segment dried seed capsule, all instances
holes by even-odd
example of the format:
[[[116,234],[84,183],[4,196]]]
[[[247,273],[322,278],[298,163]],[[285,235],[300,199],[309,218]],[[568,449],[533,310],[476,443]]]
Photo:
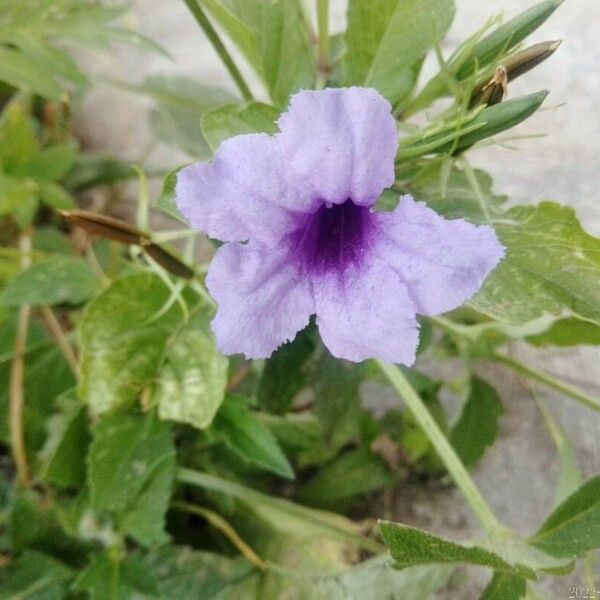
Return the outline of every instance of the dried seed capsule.
[[[182,278],[189,279],[194,276],[193,270],[180,260],[160,246],[152,242],[142,244],[142,249],[155,261],[167,271],[174,275]]]
[[[562,40],[542,42],[529,47],[509,57],[497,68],[493,78],[485,85],[481,84],[475,88],[471,97],[470,107],[486,104],[491,105],[502,101],[506,94],[507,83],[527,72],[551,56],[560,45]],[[499,94],[502,88],[502,95]]]
[[[139,246],[152,258],[167,271],[179,277],[190,279],[194,276],[193,270],[180,260],[152,241],[148,234],[118,219],[100,214],[82,210],[75,210],[71,211],[60,211],[61,215],[71,223],[80,227],[89,233],[122,243]]]
[[[149,235],[121,220],[101,214],[83,210],[72,210],[70,211],[59,211],[64,218],[71,223],[78,226],[91,234],[96,235],[119,242],[129,244],[142,245],[145,241],[150,242]]]
[[[498,60],[544,23],[561,4],[563,0],[547,0],[534,6],[502,25],[479,41],[471,51],[465,46],[468,41],[459,48],[450,59],[447,66],[448,72],[455,73],[455,77],[459,82],[475,75],[476,71]],[[406,117],[429,106],[437,99],[450,93],[447,83],[447,73],[438,73],[427,83],[423,89],[403,110],[402,114]]]
[[[472,108],[476,106],[483,105],[491,106],[500,103],[505,97],[507,92],[508,76],[506,68],[502,65],[497,68],[492,79],[478,92],[473,94],[470,103],[469,107]]]

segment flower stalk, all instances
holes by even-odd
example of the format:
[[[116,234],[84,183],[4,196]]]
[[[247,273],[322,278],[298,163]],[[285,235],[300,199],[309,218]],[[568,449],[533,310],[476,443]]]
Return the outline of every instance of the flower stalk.
[[[238,88],[245,101],[253,101],[254,97],[238,68],[220,38],[217,32],[200,6],[197,0],[183,0],[197,22],[204,32],[227,69]]]
[[[402,372],[395,366],[376,360],[379,367],[403,400],[423,430],[454,481],[461,491],[486,531],[492,535],[497,534],[504,530],[485,500],[475,485],[465,467],[419,396],[412,387]]]
[[[59,320],[51,308],[45,305],[43,305],[40,310],[49,330],[55,339],[65,358],[75,378],[78,378],[80,374],[78,359],[61,325]]]
[[[224,534],[246,559],[257,568],[263,571],[267,569],[267,565],[241,537],[229,523],[218,514],[206,508],[183,502],[175,501],[171,503],[171,508],[183,512],[200,516]]]
[[[17,326],[10,372],[9,395],[9,422],[11,449],[16,471],[17,481],[20,487],[27,488],[31,485],[24,433],[23,415],[25,398],[24,391],[25,354],[31,312],[31,305],[22,305],[19,310],[17,318]],[[31,265],[31,238],[29,232],[22,232],[19,241],[19,248],[21,256],[21,269],[24,270]]]
[[[526,365],[508,356],[499,353],[495,353],[492,358],[497,362],[504,364],[525,377],[538,382],[575,400],[596,411],[600,411],[600,401],[595,399],[547,374]]]
[[[329,31],[329,0],[317,0],[318,43],[318,61],[317,65],[319,74],[319,87],[321,88],[325,86],[329,74],[330,66],[330,54]]]

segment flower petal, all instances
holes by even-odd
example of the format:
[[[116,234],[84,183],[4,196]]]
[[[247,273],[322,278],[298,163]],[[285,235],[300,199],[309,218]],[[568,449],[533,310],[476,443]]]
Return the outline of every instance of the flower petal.
[[[353,87],[299,92],[292,97],[289,108],[280,118],[278,123],[281,131],[279,135],[286,171],[296,187],[303,189],[302,200],[304,204],[297,209],[316,208],[316,203],[319,199],[334,203],[341,203],[350,198],[357,204],[368,206],[373,204],[384,189],[394,182],[394,160],[398,144],[396,128],[390,104],[373,89]]]
[[[239,135],[223,142],[218,149],[212,163],[197,163],[181,170],[178,175],[176,188],[177,204],[179,210],[190,222],[192,226],[219,240],[226,241],[243,241],[252,238],[268,243],[275,243],[287,232],[295,227],[294,215],[277,203],[282,198],[293,198],[294,194],[289,188],[282,174],[281,157],[276,139],[265,134]]]
[[[434,315],[454,309],[470,298],[481,286],[486,277],[504,255],[504,249],[492,228],[488,226],[477,226],[464,220],[446,220],[421,202],[416,202],[409,196],[403,196],[396,210],[390,213],[376,213],[375,217],[380,231],[380,240],[378,244],[378,254],[393,267],[406,285],[419,314]]]
[[[344,273],[329,271],[313,281],[318,326],[323,341],[334,356],[357,362],[371,358],[377,358],[392,363],[400,363],[410,366],[414,363],[418,341],[418,326],[415,316],[415,310],[404,284],[395,272],[383,261],[375,258],[355,267],[348,267]]]
[[[250,242],[247,246],[235,243],[226,244],[217,251],[210,265],[206,282],[209,291],[218,304],[218,310],[212,325],[219,349],[226,354],[244,353],[247,358],[267,358],[281,344],[294,338],[295,334],[307,324],[310,316],[314,311],[314,304],[308,281],[300,277],[297,269],[285,250],[268,247]]]

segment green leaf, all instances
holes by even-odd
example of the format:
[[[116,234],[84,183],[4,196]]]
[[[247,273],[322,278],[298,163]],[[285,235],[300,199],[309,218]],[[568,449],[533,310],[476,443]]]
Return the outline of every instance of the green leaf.
[[[11,41],[23,54],[32,63],[43,69],[46,73],[51,74],[53,78],[61,77],[79,87],[85,87],[89,82],[88,78],[80,71],[75,62],[67,53],[52,46],[47,40],[36,38],[30,35],[11,35]]]
[[[205,112],[223,104],[236,102],[236,98],[225,90],[204,84],[196,80],[180,76],[151,76],[138,86],[122,82],[113,82],[118,86],[133,92],[149,96],[155,100],[157,106],[150,112],[150,122],[157,137],[168,144],[177,146],[192,156],[202,159],[207,158],[210,154],[205,140],[200,131],[200,119]]]
[[[72,393],[68,393],[59,399],[60,411],[49,418],[47,422],[48,436],[40,454],[41,465],[40,476],[45,482],[64,488],[80,487],[84,484],[86,475],[85,458],[90,440],[87,415],[84,407],[72,397]]]
[[[359,529],[357,524],[337,514],[309,508],[274,495],[262,493],[234,482],[211,475],[187,469],[179,468],[177,475],[178,481],[204,489],[224,494],[240,501],[253,513],[278,531],[303,539],[314,538],[324,538],[350,540],[356,544],[372,548],[378,545],[357,535]]]
[[[67,530],[57,506],[49,496],[43,497],[34,491],[21,491],[16,494],[10,515],[9,527],[12,552],[17,554],[28,549],[35,550],[62,557],[65,561],[69,561],[80,556],[81,552],[87,549],[86,543],[77,538],[75,533]]]
[[[70,46],[106,47],[109,41],[120,41],[164,53],[158,45],[132,31],[108,25],[126,11],[123,7],[105,7],[97,0],[91,0],[83,3],[78,0],[3,0],[2,45],[0,52],[0,79],[19,88],[30,90],[39,95],[55,100],[61,97],[61,89],[56,80],[66,79],[78,86],[88,82],[62,47]]]
[[[178,303],[169,304],[170,291],[156,275],[144,273],[116,280],[89,304],[80,326],[82,379],[80,387],[80,395],[88,404],[92,414],[98,415],[134,402],[141,391],[153,381],[163,360],[167,340],[183,322],[183,312]]]
[[[165,177],[160,195],[157,199],[155,205],[159,210],[173,218],[187,225],[187,222],[179,212],[176,206],[176,201],[175,188],[177,181],[178,172],[184,167],[178,167],[168,173]]]
[[[511,565],[498,555],[480,546],[465,546],[433,535],[421,530],[404,525],[383,521],[380,525],[380,531],[394,561],[395,568],[401,569],[412,565],[444,563],[466,563],[490,567],[500,572],[535,579],[535,572],[530,568],[523,565]]]
[[[579,345],[600,345],[600,326],[595,324],[572,317],[555,320],[547,330],[538,334],[527,336],[526,340],[528,343],[538,347],[546,347],[550,346],[567,347]]]
[[[73,584],[71,589],[75,592],[85,593],[88,600],[155,600],[159,597],[152,593],[155,589],[154,582],[150,580],[145,582],[134,576],[130,576],[129,569],[125,568],[125,565],[105,552],[92,554],[90,562],[78,575]]]
[[[490,63],[501,64],[510,51],[545,21],[564,0],[546,0],[528,9],[499,27],[485,37],[481,37],[487,28],[485,26],[478,32],[466,39],[452,55],[446,63],[446,68],[433,77],[411,103],[407,110],[407,114],[412,114],[427,107],[440,97],[451,94],[448,84],[449,75],[460,81],[484,72],[489,72]]]
[[[166,546],[152,550],[141,557],[135,557],[140,575],[146,580],[149,573],[154,575],[157,597],[161,600],[193,600],[219,598],[221,593],[231,585],[251,574],[252,566],[242,558],[233,559],[217,554],[195,551],[186,547]],[[129,565],[125,565],[124,571],[127,575],[132,571]]]
[[[36,94],[51,100],[59,100],[61,93],[60,88],[49,73],[45,71],[29,58],[17,50],[12,48],[0,47],[0,80],[19,89],[30,91]]]
[[[129,164],[101,154],[78,154],[73,168],[66,177],[63,182],[64,186],[72,192],[79,192],[93,187],[98,185],[109,184],[125,180],[136,176],[136,173]]]
[[[273,134],[278,132],[276,121],[279,116],[279,110],[269,105],[256,102],[252,102],[241,105],[228,104],[206,112],[201,119],[201,129],[213,153],[223,141],[233,136],[252,133],[264,133]]]
[[[458,79],[463,79],[472,75],[474,70],[485,66],[499,58],[505,53],[517,45],[545,22],[557,8],[561,5],[563,0],[547,0],[531,7],[500,26],[477,43],[469,60],[462,65],[457,74]]]
[[[469,303],[476,309],[502,322],[513,324],[523,324],[547,313],[558,315],[566,308],[585,319],[600,322],[600,241],[584,231],[571,208],[544,201],[537,206],[518,206],[508,211],[495,222],[495,227],[501,241],[507,249],[506,256],[488,277],[480,291]]]
[[[359,448],[341,455],[322,467],[317,474],[301,487],[298,494],[299,501],[314,506],[334,508],[337,510],[354,497],[372,492],[393,485],[395,478],[385,464],[382,459],[363,448]]]
[[[429,49],[439,42],[449,28],[454,16],[455,9],[453,0],[351,0],[349,4],[346,40],[347,52],[344,58],[344,71],[347,84],[375,87],[394,105],[409,95],[416,82],[421,60]]]
[[[419,566],[400,571],[390,569],[387,557],[375,557],[339,573],[327,574],[290,573],[282,576],[282,587],[290,597],[306,600],[382,600],[423,600],[447,584],[453,569],[445,565]]]
[[[301,7],[298,0],[272,0],[267,4],[261,0],[202,0],[202,2],[263,79],[275,104],[285,107],[290,94],[300,89],[308,89],[313,87],[315,78],[315,63],[313,53],[304,24]]]
[[[95,295],[99,287],[97,280],[86,262],[82,259],[57,255],[44,261],[35,263],[12,279],[0,294],[0,304],[7,306],[19,306],[24,304],[37,305],[51,305],[67,303],[73,305],[82,303]]]
[[[600,242],[583,230],[572,209],[553,203],[542,203],[537,206],[523,206],[503,211],[504,196],[493,196],[490,177],[481,171],[475,171],[479,191],[501,241],[507,248],[507,256],[488,277],[481,290],[470,303],[477,310],[509,324],[520,325],[547,314],[561,315],[566,307],[586,319],[597,320],[599,302],[593,269],[600,264],[597,258]],[[434,209],[448,218],[465,218],[478,223],[484,223],[485,219],[478,196],[470,185],[466,173],[455,168],[451,169],[446,184],[440,166],[432,164],[426,167],[417,178],[410,169],[400,175],[402,190],[424,200]],[[596,343],[596,327],[592,324],[574,318],[555,322],[548,332],[526,338],[536,345],[566,345],[578,343]],[[389,202],[381,208],[392,208]],[[544,248],[544,252],[537,252],[537,248]]]
[[[27,551],[21,556],[0,570],[0,600],[63,600],[66,596],[68,584],[72,576],[72,571],[64,564],[40,552]]]
[[[304,465],[321,463],[331,459],[340,449],[351,441],[358,439],[360,431],[360,417],[361,413],[359,387],[362,380],[362,372],[361,367],[348,362],[338,360],[331,356],[328,352],[324,351],[312,378],[315,397],[314,404],[314,412],[322,423],[325,436],[324,444],[316,446],[301,456],[300,462]]]
[[[49,225],[36,228],[32,234],[32,243],[33,249],[41,252],[45,254],[51,254],[72,255],[73,251],[68,236],[56,228]]]
[[[168,506],[175,467],[175,452],[168,425],[152,416],[122,416],[104,418],[96,428],[88,459],[89,466],[88,477],[91,495],[91,504],[96,511],[109,513],[117,520],[122,531],[132,536],[141,544],[152,545],[168,541],[164,531],[164,516]]]
[[[466,466],[472,466],[478,462],[486,451],[495,441],[498,435],[499,419],[504,411],[499,397],[494,388],[481,379],[474,376],[471,380],[469,393],[458,420],[451,428],[449,440],[454,447],[459,457]]]
[[[441,154],[450,152],[455,154],[466,150],[476,143],[514,127],[525,120],[537,111],[543,103],[549,92],[543,89],[539,92],[515,98],[479,110],[471,120],[465,119],[463,124],[457,122],[456,127],[421,137],[417,142],[412,142],[410,137],[407,143],[401,143],[397,155],[398,161],[434,153]]]
[[[35,126],[30,114],[30,108],[26,100],[22,101],[18,99],[7,104],[0,116],[0,163],[4,172],[8,174],[23,175],[22,171],[31,161],[35,160],[39,153]]]
[[[448,172],[444,174],[444,164],[439,161],[431,161],[417,171],[413,168],[401,169],[398,175],[400,182],[400,190],[404,193],[409,193],[419,200],[423,200],[439,214],[448,219],[464,218],[476,223],[485,223],[485,215],[481,205],[483,200],[487,213],[494,217],[501,215],[507,197],[493,194],[492,187],[493,183],[491,176],[484,171],[477,169],[473,171],[480,194],[474,190],[466,173],[453,164]],[[390,210],[396,207],[398,200],[398,192],[380,199],[378,206],[384,210]]]
[[[43,181],[39,183],[39,192],[41,201],[55,210],[67,210],[72,208],[75,206],[75,202],[71,195],[61,186],[52,182]]]
[[[525,596],[527,589],[526,580],[520,577],[504,573],[495,573],[483,592],[479,600],[519,600]]]
[[[560,560],[539,551],[516,538],[496,539],[489,542],[486,546],[473,544],[459,544],[403,524],[380,521],[380,532],[395,562],[394,566],[399,569],[418,564],[463,563],[489,567],[500,573],[513,575],[521,578],[536,579],[538,571],[560,573],[570,572],[574,566],[571,560]]]
[[[93,554],[90,563],[79,575],[73,585],[73,591],[85,593],[93,600],[207,600],[219,598],[231,586],[247,577],[252,571],[251,565],[241,558],[231,559],[224,556],[207,552],[194,551],[186,547],[165,546],[142,554],[138,552],[130,554],[120,561],[106,552]]]
[[[495,105],[486,107],[469,125],[475,126],[482,124],[480,128],[460,136],[454,152],[463,151],[478,142],[498,134],[506,130],[511,129],[528,118],[538,110],[548,95],[547,89],[538,92],[504,101]],[[447,145],[437,149],[436,152],[445,152],[455,145],[450,141]]]
[[[561,557],[581,556],[590,550],[600,547],[600,475],[590,479],[560,504],[546,520],[536,534],[529,540],[530,544],[551,555]]]
[[[77,154],[77,150],[74,144],[70,143],[52,146],[43,150],[31,161],[27,165],[27,169],[28,175],[37,180],[52,181],[60,181],[69,173],[74,166]]]
[[[170,537],[165,530],[165,517],[171,497],[175,472],[175,458],[173,453],[172,457],[159,464],[143,487],[141,492],[121,522],[120,527],[121,531],[130,536],[139,544],[146,547],[154,547],[162,545],[168,542]]]
[[[239,396],[229,395],[222,405],[213,424],[211,434],[224,441],[238,455],[241,460],[286,478],[293,479],[294,473],[275,437],[267,427],[251,412],[245,399]]]
[[[33,322],[30,327],[25,363],[24,394],[26,400],[24,411],[24,432],[28,454],[34,462],[36,453],[43,444],[47,434],[46,420],[54,410],[53,404],[57,396],[74,386],[73,375],[61,351],[54,343],[47,339],[44,331]],[[10,363],[14,346],[15,322],[16,310],[9,324],[3,324],[0,339],[5,343],[4,350],[6,358],[0,364],[0,439],[9,444],[8,418]]]
[[[23,180],[0,173],[0,215],[12,214],[22,229],[27,227],[31,224],[38,206],[39,197],[37,184],[30,180]]]
[[[279,416],[264,412],[257,415],[260,421],[269,428],[281,446],[286,452],[295,453],[308,450],[315,445],[321,442],[323,437],[323,428],[320,420],[312,414],[295,414],[291,413],[284,416]]]
[[[228,360],[217,351],[206,314],[199,312],[192,316],[188,323],[177,331],[167,343],[154,394],[154,400],[158,405],[159,414],[161,418],[187,423],[202,429],[210,425],[223,400],[227,383]]]
[[[270,413],[284,414],[290,410],[294,398],[300,390],[308,384],[308,371],[306,363],[313,354],[315,349],[315,343],[311,331],[306,330],[299,333],[293,341],[278,348],[266,362],[258,387],[257,396],[259,404]]]

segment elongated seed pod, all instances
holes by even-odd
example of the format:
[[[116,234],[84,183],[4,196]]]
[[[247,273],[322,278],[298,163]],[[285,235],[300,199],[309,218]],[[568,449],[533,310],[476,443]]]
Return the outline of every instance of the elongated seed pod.
[[[83,229],[93,235],[98,235],[105,238],[127,244],[142,245],[145,241],[150,242],[149,235],[121,220],[101,214],[82,210],[72,210],[68,211],[59,211],[62,217],[71,223]]]
[[[155,261],[167,271],[175,276],[187,279],[193,278],[194,274],[193,270],[179,259],[154,242],[150,242],[142,245],[142,249]]]
[[[82,210],[60,211],[59,213],[69,222],[80,227],[92,235],[97,235],[108,239],[126,244],[139,246],[164,269],[176,276],[188,279],[194,276],[193,270],[175,256],[154,242],[148,234],[121,220],[105,215]]]

